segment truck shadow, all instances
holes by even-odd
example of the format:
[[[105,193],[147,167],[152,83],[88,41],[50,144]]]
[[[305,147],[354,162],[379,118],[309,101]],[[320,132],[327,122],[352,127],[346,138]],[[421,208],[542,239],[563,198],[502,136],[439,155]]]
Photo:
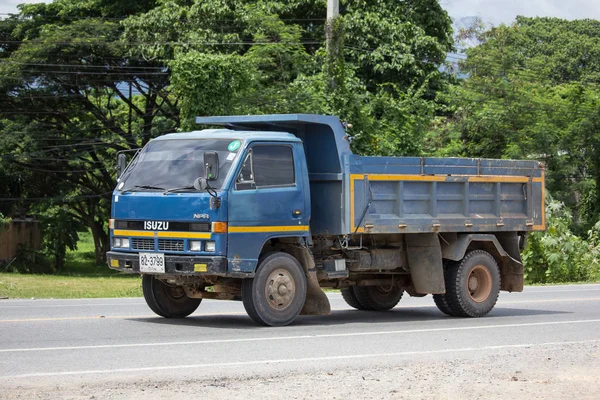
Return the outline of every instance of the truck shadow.
[[[327,326],[401,322],[402,323],[437,321],[481,321],[482,319],[458,318],[450,317],[443,314],[434,307],[424,307],[405,308],[399,307],[387,312],[361,311],[348,309],[340,310],[333,310],[331,315],[325,316],[299,316],[293,324],[286,328],[274,328],[277,329],[288,329],[297,326]],[[219,314],[203,315],[199,313],[183,319],[168,319],[159,317],[147,318],[130,318],[129,320],[139,322],[164,325],[187,326],[220,329],[274,329],[257,325],[244,312]],[[560,311],[511,308],[499,307],[490,312],[483,320],[499,322],[504,319],[525,316],[557,315],[570,314],[570,312]]]

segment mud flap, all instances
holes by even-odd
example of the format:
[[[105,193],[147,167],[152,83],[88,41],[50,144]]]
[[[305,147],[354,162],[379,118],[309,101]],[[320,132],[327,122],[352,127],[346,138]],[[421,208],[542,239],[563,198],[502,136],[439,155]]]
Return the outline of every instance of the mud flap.
[[[307,291],[305,303],[299,315],[331,315],[331,306],[328,298],[321,288],[318,281],[313,257],[309,249],[304,246],[296,246],[288,246],[285,250],[299,261],[306,273],[307,279]]]
[[[416,294],[441,294],[445,293],[445,287],[441,247],[437,233],[425,234],[406,234],[407,256],[413,284]]]
[[[326,295],[321,288],[317,279],[316,270],[313,268],[308,271],[307,276],[307,293],[305,303],[299,315],[331,315],[331,310],[330,303]]]

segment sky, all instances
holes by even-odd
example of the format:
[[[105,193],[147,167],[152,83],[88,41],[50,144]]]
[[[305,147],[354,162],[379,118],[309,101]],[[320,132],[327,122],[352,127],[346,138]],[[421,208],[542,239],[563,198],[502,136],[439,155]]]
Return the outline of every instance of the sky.
[[[451,17],[458,19],[466,17],[477,16],[481,17],[484,22],[496,25],[500,23],[511,23],[517,15],[532,16],[543,16],[558,17],[566,19],[580,19],[585,18],[600,19],[600,0],[440,0],[442,5],[449,13]],[[29,3],[40,2],[40,0],[0,0],[0,16],[5,13],[13,13],[17,11],[16,5],[22,3]]]
[[[556,17],[570,20],[587,18],[594,19],[600,19],[600,0],[440,0],[443,7],[447,10],[451,17],[456,19],[473,16],[480,16],[485,23],[496,25],[502,23],[509,24],[519,15],[530,17],[540,16],[541,17]]]

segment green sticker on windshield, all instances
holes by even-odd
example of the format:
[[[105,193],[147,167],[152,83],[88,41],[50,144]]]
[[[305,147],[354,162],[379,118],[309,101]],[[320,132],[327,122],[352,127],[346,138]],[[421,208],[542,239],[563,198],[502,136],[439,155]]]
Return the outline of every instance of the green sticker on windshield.
[[[236,141],[232,141],[228,146],[228,150],[231,152],[233,152],[239,149],[241,145],[241,141],[239,140],[234,140]]]

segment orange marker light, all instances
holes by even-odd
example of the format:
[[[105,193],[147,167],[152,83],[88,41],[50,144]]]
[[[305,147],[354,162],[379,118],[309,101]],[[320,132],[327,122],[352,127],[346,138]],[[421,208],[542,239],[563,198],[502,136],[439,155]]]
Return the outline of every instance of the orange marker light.
[[[227,233],[228,231],[228,226],[226,222],[212,222],[212,232],[215,233]]]

